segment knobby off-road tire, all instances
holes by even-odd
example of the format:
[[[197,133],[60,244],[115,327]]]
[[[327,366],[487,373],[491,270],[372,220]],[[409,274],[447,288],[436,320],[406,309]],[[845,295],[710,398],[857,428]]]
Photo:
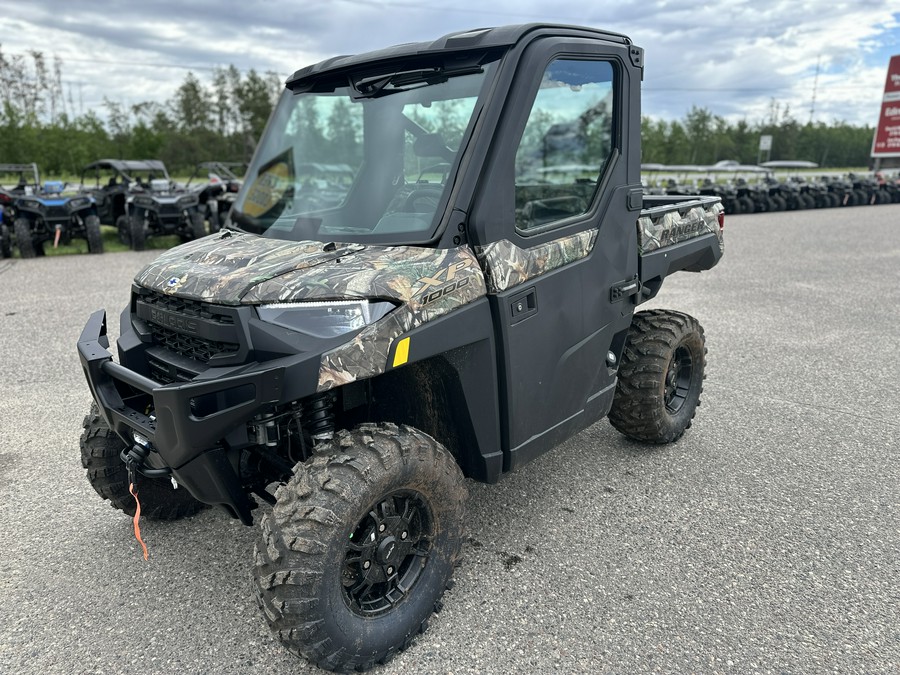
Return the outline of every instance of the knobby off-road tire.
[[[85,224],[86,238],[88,246],[88,250],[90,254],[103,254],[103,243],[99,217],[92,215],[85,218]]]
[[[142,251],[145,249],[146,235],[143,218],[132,214],[128,219],[129,244],[132,251]]]
[[[0,257],[5,258],[12,258],[12,236],[8,226],[4,223],[0,223]]]
[[[203,216],[199,211],[190,214],[188,225],[188,233],[184,238],[183,236],[184,241],[192,241],[206,236],[206,227]]]
[[[217,232],[221,229],[221,223],[218,209],[218,205],[214,200],[210,200],[210,202],[207,206],[207,216],[209,233],[213,234]]]
[[[635,314],[625,345],[619,370],[616,391],[609,417],[611,424],[623,434],[636,440],[652,443],[667,443],[677,440],[690,427],[700,401],[705,374],[706,358],[705,335],[698,321],[687,314],[666,310],[650,310]]]
[[[290,651],[325,669],[336,670],[362,670],[387,661],[426,629],[431,613],[440,609],[442,595],[459,560],[463,536],[466,491],[460,469],[448,451],[431,437],[411,427],[388,425],[364,425],[351,432],[340,432],[325,451],[296,469],[291,481],[279,488],[273,512],[264,517],[255,551],[254,579],[258,601],[272,630]]]
[[[89,413],[84,419],[80,442],[82,465],[87,471],[87,478],[91,485],[102,498],[110,501],[113,507],[131,516],[135,514],[135,501],[130,493],[126,467],[119,457],[126,444],[107,425],[99,414],[96,404],[92,403]],[[153,520],[174,520],[195,514],[207,506],[198,501],[184,488],[175,489],[168,478],[147,478],[137,474],[135,478],[136,487],[141,504],[141,515]]]
[[[128,215],[122,215],[117,218],[115,224],[117,231],[119,241],[123,244],[131,248],[131,242],[130,221]]]
[[[23,259],[36,257],[36,251],[29,222],[26,218],[19,218],[14,221],[14,230],[20,254]]]

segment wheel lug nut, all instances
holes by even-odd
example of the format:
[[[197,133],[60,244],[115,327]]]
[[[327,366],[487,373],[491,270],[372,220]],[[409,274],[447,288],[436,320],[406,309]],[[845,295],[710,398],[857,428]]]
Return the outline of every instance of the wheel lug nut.
[[[383,524],[381,524],[378,529],[379,529],[379,532],[384,532],[386,528],[387,527]]]
[[[387,574],[389,575],[393,574],[394,568],[389,566],[387,569]]]
[[[401,534],[401,539],[404,540],[407,538],[408,534],[408,532],[404,531]]]
[[[369,569],[371,565],[370,561],[365,561],[363,564],[363,568],[364,570],[368,570]]]

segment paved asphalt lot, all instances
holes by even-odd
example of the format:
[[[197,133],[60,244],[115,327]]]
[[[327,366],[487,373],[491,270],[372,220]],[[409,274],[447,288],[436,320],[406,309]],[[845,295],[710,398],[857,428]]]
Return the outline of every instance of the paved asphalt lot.
[[[718,268],[702,275],[680,274],[668,280],[657,303],[696,314],[707,330],[710,363],[702,407],[693,428],[675,445],[649,449],[625,440],[604,421],[492,488],[470,482],[470,539],[455,588],[427,634],[378,673],[555,672],[894,673],[900,671],[900,293],[900,205],[728,218],[726,257]],[[142,561],[127,518],[101,501],[86,481],[78,456],[78,433],[90,399],[75,354],[75,340],[90,311],[106,306],[114,317],[127,301],[130,278],[154,253],[125,253],[0,263],[0,673],[300,673],[314,670],[284,651],[269,634],[251,596],[248,572],[255,532],[213,510],[179,523],[143,523],[151,561]]]

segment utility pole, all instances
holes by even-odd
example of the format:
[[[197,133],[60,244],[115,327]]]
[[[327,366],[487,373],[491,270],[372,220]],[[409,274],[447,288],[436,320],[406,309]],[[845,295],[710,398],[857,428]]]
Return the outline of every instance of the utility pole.
[[[819,76],[821,59],[821,55],[818,56],[816,69],[811,103],[809,123],[811,124],[813,121],[815,110],[817,91],[818,78]]]

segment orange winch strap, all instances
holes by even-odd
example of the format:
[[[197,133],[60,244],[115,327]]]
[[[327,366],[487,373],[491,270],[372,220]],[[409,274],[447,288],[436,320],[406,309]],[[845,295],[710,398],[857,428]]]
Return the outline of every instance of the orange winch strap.
[[[149,560],[149,556],[147,547],[142,539],[139,524],[139,520],[141,512],[141,508],[137,493],[132,482],[129,485],[129,491],[134,498],[136,503],[136,509],[133,522],[135,537],[140,544],[143,550],[143,556],[145,560]]]

